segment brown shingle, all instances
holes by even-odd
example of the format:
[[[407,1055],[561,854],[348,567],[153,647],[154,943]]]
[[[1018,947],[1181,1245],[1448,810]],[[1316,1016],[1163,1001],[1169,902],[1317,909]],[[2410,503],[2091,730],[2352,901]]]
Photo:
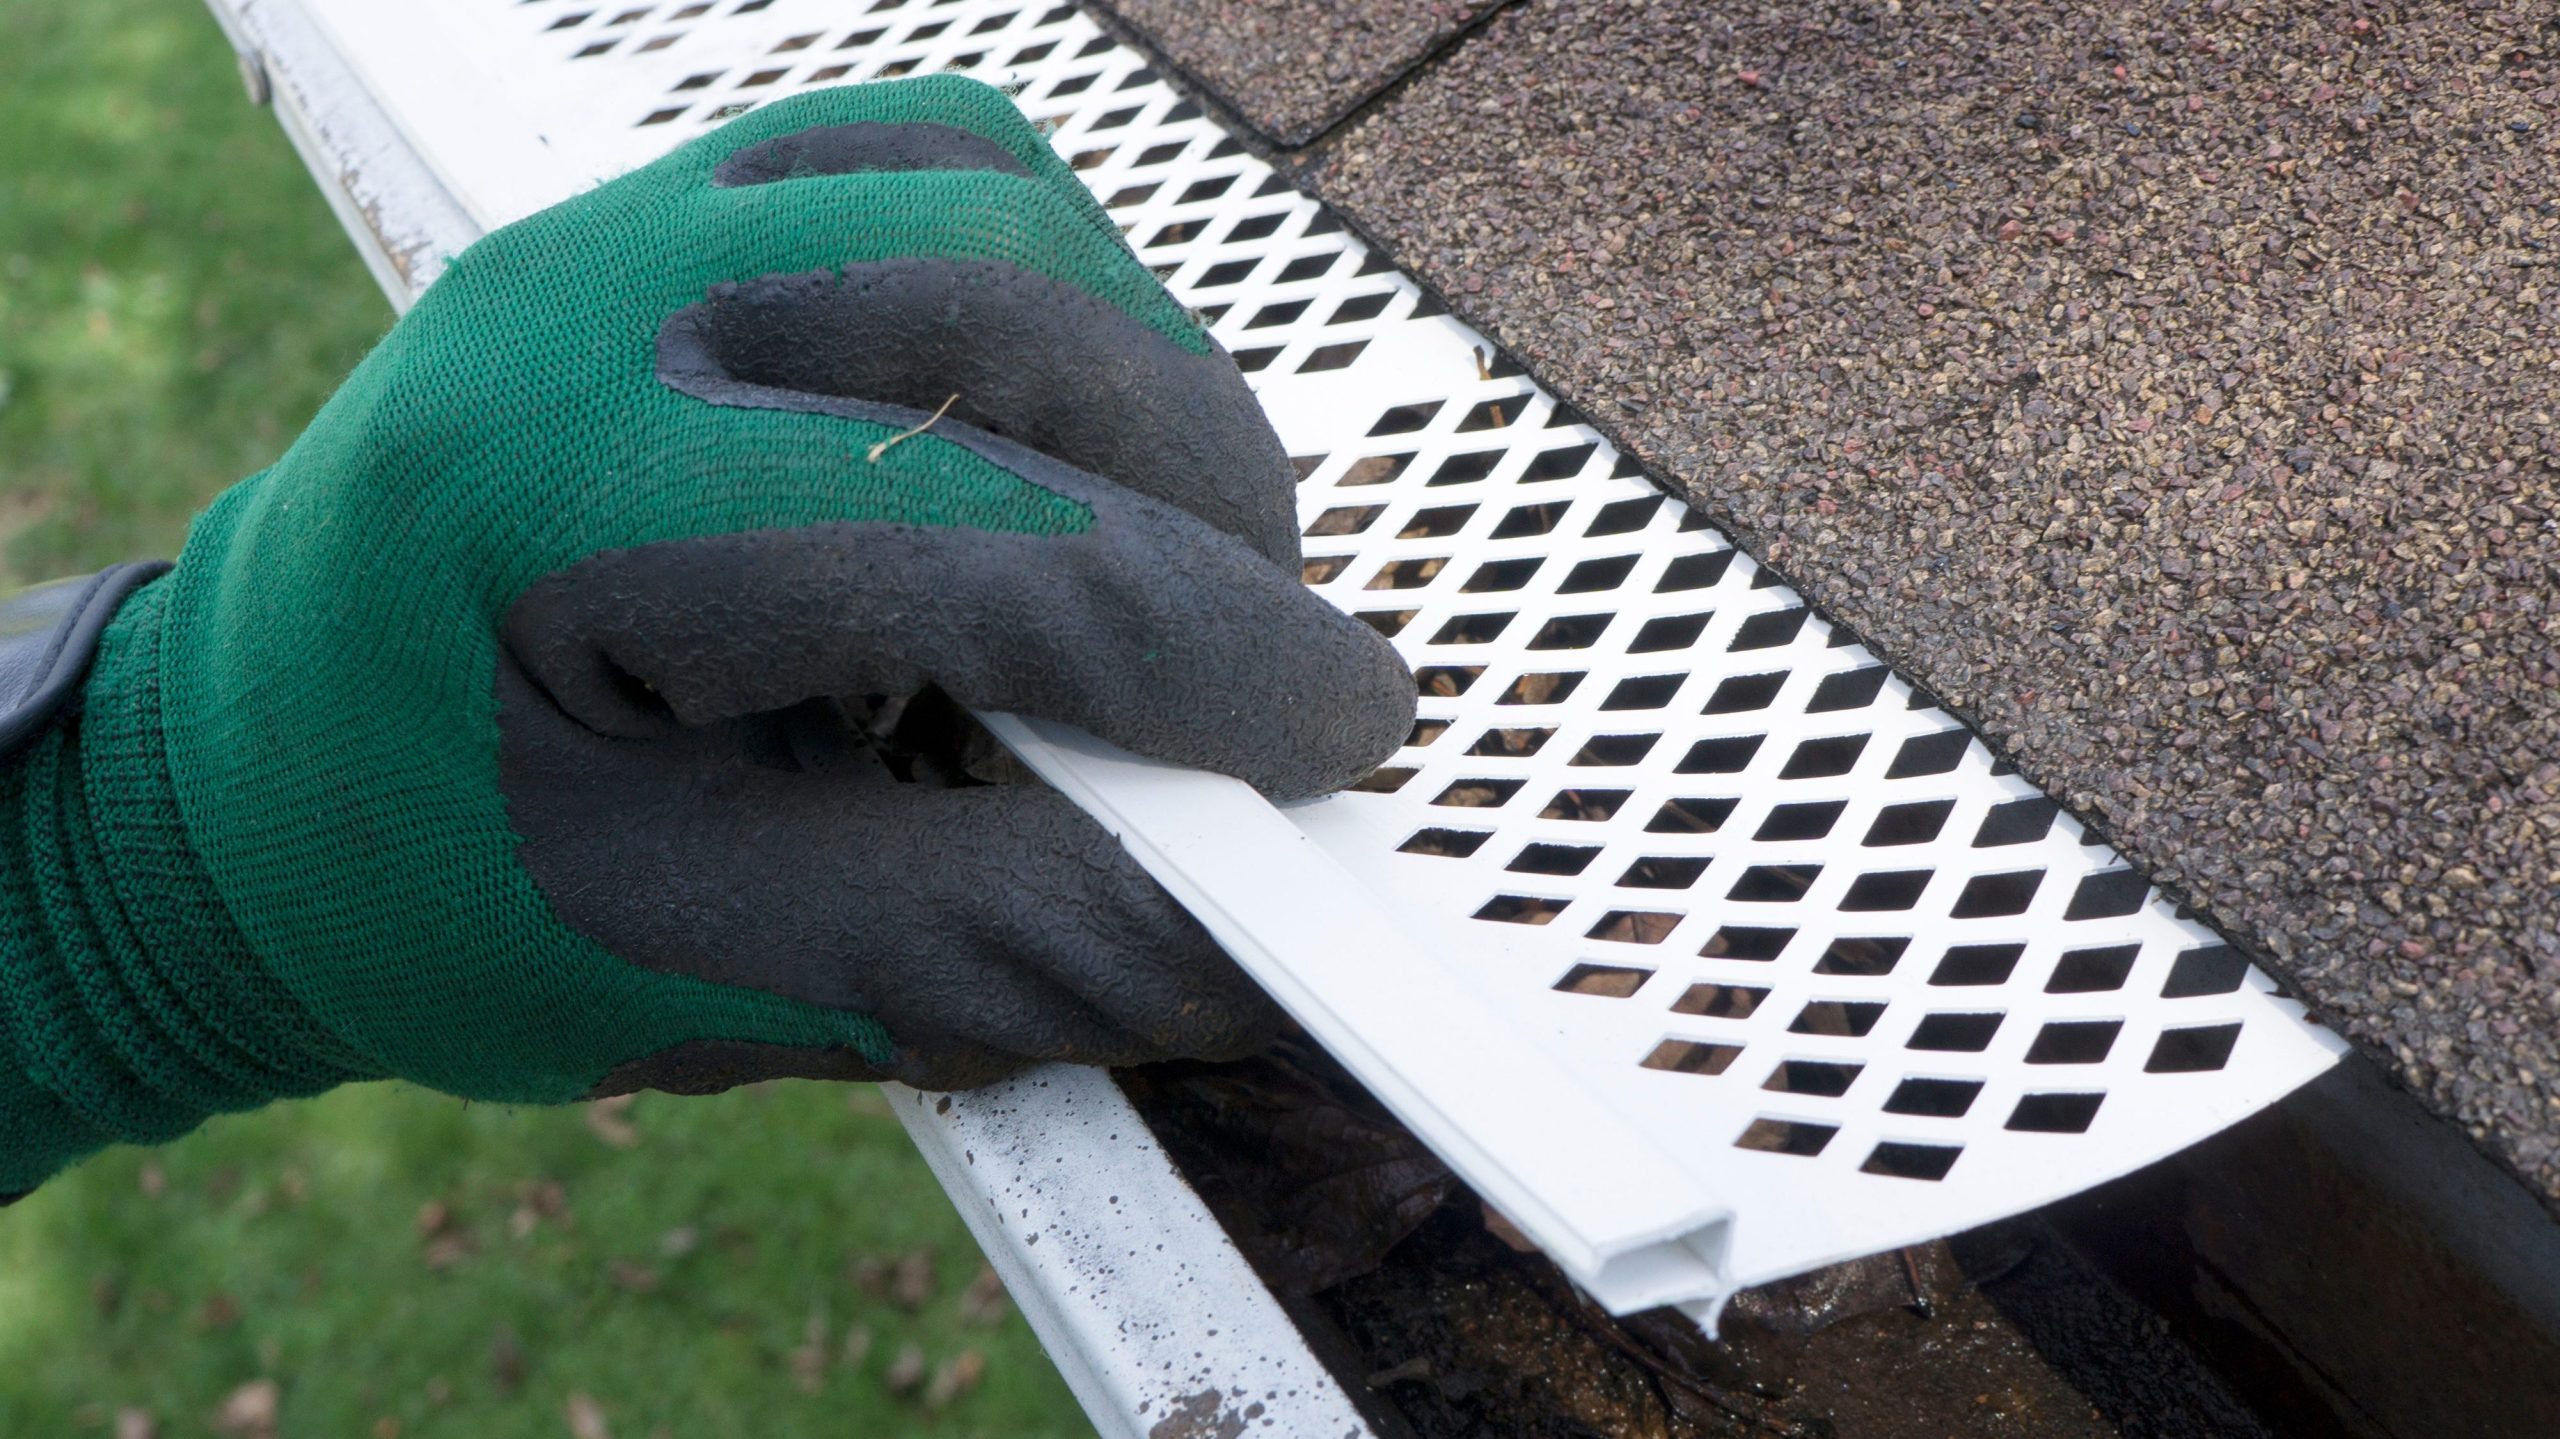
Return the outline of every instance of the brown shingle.
[[[1115,14],[1271,140],[1282,145],[1300,145],[1345,115],[1504,0],[1182,0],[1110,0],[1096,7]]]
[[[2560,374],[2560,36],[2543,5],[2493,0],[2384,21],[2312,2],[2122,8],[2093,1],[1715,6],[1528,3],[1500,15],[1316,156],[1315,186],[1751,546],[1943,696],[2162,879],[2271,952],[2321,1015],[2395,1061],[2406,1078],[2558,1196],[2560,1187]]]

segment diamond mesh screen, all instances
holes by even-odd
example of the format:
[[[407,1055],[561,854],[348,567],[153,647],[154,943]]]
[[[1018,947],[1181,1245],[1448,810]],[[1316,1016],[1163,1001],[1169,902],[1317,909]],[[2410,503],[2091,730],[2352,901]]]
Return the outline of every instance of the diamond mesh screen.
[[[1514,1024],[1483,1043],[1538,1045],[1645,1136],[1716,1182],[1735,1205],[1733,1274],[1745,1283],[1979,1223],[2122,1173],[2256,1110],[2328,1065],[2339,1047],[2241,957],[2186,917],[1951,719],[1637,471],[1633,464],[1073,8],[981,0],[771,0],[593,6],[566,0],[457,0],[439,26],[471,76],[423,87],[392,26],[341,0],[316,6],[396,94],[398,118],[456,187],[494,210],[633,165],[727,116],[801,87],[956,68],[1012,88],[1170,288],[1204,315],[1252,381],[1300,468],[1307,584],[1394,639],[1421,678],[1422,717],[1403,752],[1350,795],[1292,812],[1296,823],[1459,955],[1470,984]],[[488,86],[515,110],[492,124]]]

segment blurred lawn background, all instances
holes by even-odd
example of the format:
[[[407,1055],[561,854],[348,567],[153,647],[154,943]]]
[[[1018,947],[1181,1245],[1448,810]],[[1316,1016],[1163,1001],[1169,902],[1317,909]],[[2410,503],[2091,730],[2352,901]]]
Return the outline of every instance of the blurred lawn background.
[[[212,1125],[162,1152],[110,1152],[0,1214],[0,1435],[463,1436],[1048,1436],[1091,1432],[1018,1316],[992,1296],[976,1249],[874,1090],[779,1084],[703,1101],[644,1095],[624,1108],[520,1111],[468,1106],[400,1085],[368,1085]],[[0,588],[176,549],[188,517],[219,488],[272,460],[389,320],[389,311],[269,115],[246,104],[224,38],[195,0],[0,0]]]

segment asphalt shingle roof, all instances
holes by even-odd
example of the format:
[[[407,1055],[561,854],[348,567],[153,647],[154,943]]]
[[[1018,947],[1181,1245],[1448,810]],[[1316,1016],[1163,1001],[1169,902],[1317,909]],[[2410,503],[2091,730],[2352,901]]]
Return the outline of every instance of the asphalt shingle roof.
[[[1307,182],[1754,550],[1943,698],[2161,880],[2258,947],[2314,1006],[2556,1197],[2560,1192],[2560,19],[2532,0],[2446,4],[2396,20],[2316,3],[1810,3],[1738,7],[1523,0],[1298,160]],[[1346,92],[1285,76],[1331,63],[1330,4],[1183,7],[1123,0],[1118,8],[1201,75],[1233,74],[1250,112],[1305,121]]]
[[[1096,8],[1115,15],[1269,140],[1284,146],[1300,144],[1337,121],[1505,0],[1186,0],[1107,0]]]

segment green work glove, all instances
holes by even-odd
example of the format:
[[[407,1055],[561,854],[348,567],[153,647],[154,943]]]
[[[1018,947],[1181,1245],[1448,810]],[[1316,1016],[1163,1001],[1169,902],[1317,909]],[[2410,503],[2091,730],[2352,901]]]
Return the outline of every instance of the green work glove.
[[[211,1113],[385,1075],[482,1101],[555,1102],[646,1086],[695,1092],[777,1075],[888,1077],[950,1088],[1046,1058],[1111,1063],[1249,1049],[1273,1021],[1267,1002],[1097,825],[1045,788],[917,784],[853,716],[959,705],[1052,716],[1149,755],[1237,774],[1279,798],[1339,788],[1391,752],[1412,722],[1412,682],[1386,644],[1300,587],[1289,465],[1233,365],[1128,250],[1097,205],[999,91],[944,76],[814,93],[761,108],[660,161],[476,243],[390,332],[277,465],[228,491],[197,520],[177,564],[116,611],[79,701],[0,767],[0,1189],[21,1190],[103,1143],[173,1138]]]

